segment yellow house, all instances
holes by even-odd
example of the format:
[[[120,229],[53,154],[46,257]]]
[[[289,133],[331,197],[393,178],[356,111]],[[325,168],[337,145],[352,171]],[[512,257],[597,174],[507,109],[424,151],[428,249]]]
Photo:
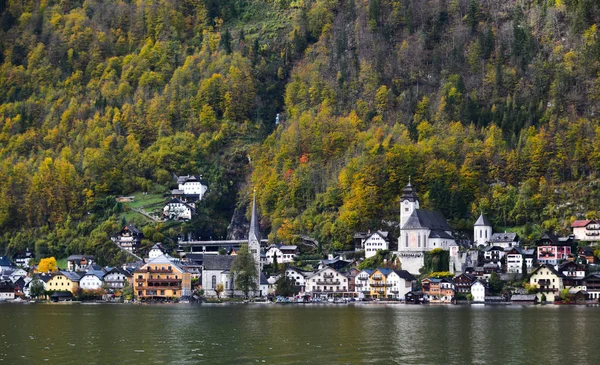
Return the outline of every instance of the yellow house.
[[[64,271],[58,271],[52,275],[52,278],[45,283],[45,290],[50,291],[68,291],[75,295],[79,288],[79,284],[80,278],[79,274],[74,272]]]
[[[556,271],[552,265],[544,264],[535,269],[531,274],[529,279],[529,283],[531,287],[536,289],[538,300],[542,300],[543,295],[546,297],[546,301],[551,302],[560,299],[561,290],[564,288],[562,274]]]
[[[370,294],[371,298],[380,299],[388,298],[388,286],[387,280],[388,276],[392,271],[391,269],[383,268],[378,268],[372,272],[369,278],[369,285],[371,289]]]
[[[165,255],[160,255],[134,271],[134,290],[137,297],[142,300],[147,299],[162,299],[179,298],[191,295],[191,274],[185,271],[174,263],[169,260]]]

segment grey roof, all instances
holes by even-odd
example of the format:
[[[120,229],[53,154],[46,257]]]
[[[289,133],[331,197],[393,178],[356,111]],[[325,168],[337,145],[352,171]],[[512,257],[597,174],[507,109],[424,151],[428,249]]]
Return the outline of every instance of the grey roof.
[[[128,277],[132,277],[132,273],[120,267],[116,267],[111,269],[105,274],[105,276],[110,274],[113,273],[119,273],[124,275]]]
[[[205,255],[203,264],[205,270],[229,270],[231,267],[234,257],[235,256],[221,255]]]
[[[263,271],[262,273],[261,271],[260,276],[260,285],[268,285],[269,283],[268,284],[268,279]]]
[[[84,258],[87,260],[93,260],[95,256],[91,255],[70,255],[67,259],[67,261],[79,261]]]
[[[10,267],[14,266],[8,257],[4,256],[0,256],[0,266],[6,266]]]
[[[445,231],[441,230],[431,230],[428,238],[435,238],[450,239],[454,239],[454,237],[453,237]]]
[[[518,240],[518,236],[516,233],[506,232],[504,233],[495,233],[491,236],[490,241],[491,243],[504,242],[514,242]]]
[[[66,277],[70,280],[74,282],[79,282],[81,278],[81,277],[78,273],[70,271],[60,271],[55,274],[56,275],[62,275]]]
[[[481,214],[478,219],[475,223],[474,226],[492,226],[491,222],[481,213]]]
[[[409,180],[409,182],[405,188],[403,190],[400,201],[408,200],[409,201],[413,202],[418,200],[418,197]]]
[[[487,246],[482,250],[485,251],[504,251],[504,248],[497,246]]]
[[[84,276],[91,275],[96,276],[99,280],[103,280],[103,278],[105,275],[104,271],[98,270],[89,270],[89,271],[82,276],[82,277]]]
[[[258,221],[258,217],[256,205],[256,192],[254,192],[254,196],[253,198],[251,218],[250,227],[248,236],[248,240],[251,241],[255,240],[256,241],[260,243],[261,239],[259,226]]]
[[[399,277],[406,280],[407,281],[415,281],[416,279],[414,276],[407,271],[405,270],[393,270]]]
[[[440,212],[436,211],[432,211],[421,209],[415,209],[407,220],[402,229],[417,229],[426,228],[431,230],[452,231],[445,218]]]
[[[512,295],[510,300],[513,301],[535,301],[537,297],[535,294],[514,294],[516,295]]]

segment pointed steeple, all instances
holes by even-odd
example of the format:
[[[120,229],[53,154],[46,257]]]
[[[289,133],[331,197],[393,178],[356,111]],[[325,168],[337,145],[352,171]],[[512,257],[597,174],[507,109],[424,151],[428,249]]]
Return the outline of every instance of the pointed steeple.
[[[491,222],[481,213],[478,219],[475,223],[474,226],[492,226]]]
[[[418,197],[415,190],[413,188],[411,184],[410,178],[409,177],[409,182],[408,184],[403,190],[401,197],[401,201],[407,200],[411,202],[417,201]]]
[[[248,238],[249,243],[253,241],[257,242],[260,244],[261,237],[260,236],[260,231],[258,221],[258,217],[256,205],[256,190],[254,190],[254,194],[252,206],[252,212],[249,231]]]

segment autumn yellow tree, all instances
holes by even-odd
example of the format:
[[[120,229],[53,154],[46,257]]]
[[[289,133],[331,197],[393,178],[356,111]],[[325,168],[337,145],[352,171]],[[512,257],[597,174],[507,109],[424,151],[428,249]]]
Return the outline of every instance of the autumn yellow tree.
[[[38,263],[37,271],[41,273],[56,272],[58,269],[57,262],[55,258],[53,257],[48,257],[50,258],[45,258],[41,259],[39,265]]]

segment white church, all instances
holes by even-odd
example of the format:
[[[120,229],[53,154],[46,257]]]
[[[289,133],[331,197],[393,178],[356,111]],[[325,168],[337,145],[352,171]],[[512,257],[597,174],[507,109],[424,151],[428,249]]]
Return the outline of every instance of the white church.
[[[419,274],[419,269],[424,266],[424,253],[437,248],[448,250],[450,246],[456,246],[456,241],[452,233],[452,229],[441,212],[420,209],[418,197],[409,180],[408,184],[404,189],[401,197],[400,218],[400,235],[398,239],[398,255],[403,269],[408,271],[412,274]]]

